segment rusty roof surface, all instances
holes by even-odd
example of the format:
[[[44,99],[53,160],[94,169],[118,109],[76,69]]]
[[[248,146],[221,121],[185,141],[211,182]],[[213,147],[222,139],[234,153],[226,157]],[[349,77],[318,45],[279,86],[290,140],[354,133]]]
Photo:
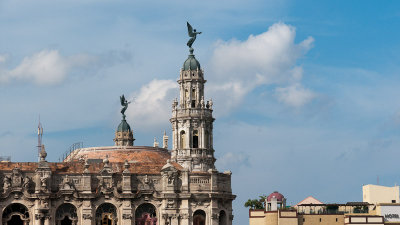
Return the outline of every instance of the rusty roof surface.
[[[124,163],[126,159],[130,165],[129,170],[131,173],[142,174],[159,174],[162,168],[171,157],[170,152],[166,149],[154,147],[136,146],[113,146],[109,147],[98,147],[77,149],[70,154],[64,161],[59,163],[49,162],[49,166],[53,172],[61,174],[83,174],[85,161],[87,159],[96,159],[100,162],[91,163],[88,169],[90,173],[99,173],[103,168],[105,164],[101,161],[108,157],[109,163],[114,172],[118,173],[124,171]],[[0,162],[0,171],[10,171],[14,168],[20,168],[21,170],[26,172],[35,171],[39,164],[35,162]],[[183,169],[178,163],[171,163],[178,171]]]

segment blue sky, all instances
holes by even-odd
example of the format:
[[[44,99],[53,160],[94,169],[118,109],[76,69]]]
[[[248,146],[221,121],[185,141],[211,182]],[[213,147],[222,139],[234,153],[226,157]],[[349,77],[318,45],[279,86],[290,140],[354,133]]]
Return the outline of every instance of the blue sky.
[[[164,130],[170,135],[169,115],[172,99],[178,96],[176,82],[179,70],[187,56],[186,20],[201,32],[194,45],[196,57],[201,63],[207,80],[207,98],[213,98],[215,115],[214,136],[218,170],[233,170],[233,192],[238,196],[234,203],[235,225],[248,223],[248,214],[242,203],[249,199],[278,190],[286,196],[290,204],[295,204],[310,195],[324,202],[362,201],[362,184],[376,183],[378,175],[381,184],[392,185],[399,183],[400,115],[400,93],[399,42],[400,4],[395,1],[204,1],[56,1],[0,1],[0,137],[1,155],[11,155],[13,161],[36,161],[36,130],[39,113],[45,130],[44,140],[49,160],[56,161],[72,143],[83,141],[85,146],[113,145],[114,131],[119,122],[119,95],[123,94],[136,101],[128,110],[128,119],[135,132],[136,145],[152,145],[154,136],[160,139]]]

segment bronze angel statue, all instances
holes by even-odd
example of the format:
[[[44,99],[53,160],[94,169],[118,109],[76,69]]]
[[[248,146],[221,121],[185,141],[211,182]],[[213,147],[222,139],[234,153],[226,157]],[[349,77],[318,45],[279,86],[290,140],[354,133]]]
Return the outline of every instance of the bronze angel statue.
[[[196,32],[196,29],[193,29],[191,25],[187,22],[188,32],[189,37],[191,37],[187,43],[187,46],[190,48],[192,48],[192,45],[196,39],[197,34],[201,34],[203,32]]]
[[[122,96],[120,96],[121,105],[123,108],[122,107],[121,112],[123,116],[124,118],[125,116],[125,112],[128,107],[128,103],[129,104],[132,102],[128,102],[125,98],[123,94]]]

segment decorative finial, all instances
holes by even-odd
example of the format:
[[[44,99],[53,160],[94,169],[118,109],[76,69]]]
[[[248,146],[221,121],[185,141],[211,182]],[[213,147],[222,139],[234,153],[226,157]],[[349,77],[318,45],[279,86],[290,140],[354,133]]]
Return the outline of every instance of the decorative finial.
[[[129,173],[129,170],[130,166],[128,162],[128,160],[125,160],[124,164],[124,168],[125,168],[123,172],[124,173]]]
[[[104,167],[108,166],[107,167],[109,166],[109,161],[108,157],[109,157],[107,154],[106,157],[103,159]]]
[[[191,25],[187,22],[188,34],[190,38],[188,42],[187,41],[187,45],[189,48],[190,54],[193,54],[193,50],[192,46],[194,42],[196,39],[197,34],[201,34],[203,32],[196,32],[196,29],[193,29]]]
[[[89,169],[90,165],[87,158],[85,160],[84,169],[84,173],[89,173]]]
[[[159,147],[159,143],[157,141],[156,137],[154,137],[153,147]]]
[[[47,156],[47,152],[45,150],[45,146],[43,145],[41,146],[40,157],[40,162],[42,162],[47,161],[45,160]]]
[[[126,111],[128,107],[128,103],[129,104],[132,102],[128,102],[125,98],[123,94],[121,97],[120,95],[121,107],[122,105],[121,114],[123,115],[123,119],[125,119],[126,115],[125,116],[125,111]]]

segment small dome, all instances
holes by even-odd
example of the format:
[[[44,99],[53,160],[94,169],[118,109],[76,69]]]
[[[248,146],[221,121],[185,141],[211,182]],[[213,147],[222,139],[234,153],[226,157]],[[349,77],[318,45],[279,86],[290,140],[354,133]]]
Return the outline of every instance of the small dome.
[[[272,193],[267,197],[267,200],[269,203],[274,196],[277,200],[278,201],[282,201],[284,197],[282,194],[276,191]]]
[[[190,53],[187,59],[184,63],[183,66],[183,70],[195,70],[199,69],[199,70],[201,69],[200,64],[196,59],[194,55],[192,54],[193,52],[191,51],[191,55]]]
[[[124,118],[119,125],[117,131],[118,132],[122,132],[131,131],[131,129],[129,125]]]

